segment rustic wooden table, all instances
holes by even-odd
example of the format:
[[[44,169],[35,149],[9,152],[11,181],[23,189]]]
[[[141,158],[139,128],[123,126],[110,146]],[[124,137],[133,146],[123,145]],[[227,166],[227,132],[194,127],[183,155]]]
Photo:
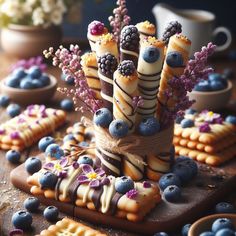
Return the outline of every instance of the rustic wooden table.
[[[28,195],[14,188],[10,182],[9,178],[9,174],[12,169],[16,167],[16,165],[10,164],[5,158],[5,152],[0,151],[0,215],[0,235],[7,235],[13,228],[11,222],[11,218],[13,213],[23,208],[23,202],[28,196]],[[40,211],[33,215],[33,231],[26,235],[33,235],[48,227],[49,223],[43,218],[42,213],[44,206],[41,206]],[[9,72],[9,66],[17,60],[3,54],[0,54],[0,79],[3,79]],[[233,68],[236,73],[236,62],[229,61],[221,59],[215,59],[211,62],[217,72],[222,72],[224,68],[229,67]],[[222,112],[227,113],[232,113],[236,114],[236,80],[233,81],[234,85],[234,90],[231,103],[229,107]],[[38,154],[37,144],[28,151],[23,153],[21,162],[24,162],[29,156],[33,156]],[[68,114],[67,122],[66,126],[73,124],[77,120],[79,120],[79,113],[72,112]],[[49,67],[48,72],[54,75],[58,78],[59,85],[63,86],[66,84],[60,80],[60,72],[57,68]],[[60,100],[64,97],[57,92],[52,102],[48,106],[58,107]],[[0,113],[0,123],[10,118],[6,114],[5,110],[1,108]],[[236,206],[236,189],[233,194],[226,199],[232,201]],[[59,133],[63,134],[65,128],[62,128]],[[63,217],[63,213],[59,216]],[[236,176],[236,169],[235,174]]]

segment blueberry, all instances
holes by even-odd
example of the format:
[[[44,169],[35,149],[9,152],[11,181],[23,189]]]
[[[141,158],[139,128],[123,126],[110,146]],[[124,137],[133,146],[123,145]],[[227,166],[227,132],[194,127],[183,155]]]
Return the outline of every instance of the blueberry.
[[[118,120],[114,120],[110,123],[109,127],[109,131],[111,135],[115,138],[120,138],[125,137],[128,133],[129,129],[128,124],[124,121],[120,119],[116,119]]]
[[[189,128],[194,126],[194,121],[192,119],[188,119],[186,118],[182,120],[181,123],[180,122],[182,128]]]
[[[84,156],[80,156],[77,162],[80,164],[87,164],[92,166],[93,165],[93,161],[92,158],[86,155],[82,155]]]
[[[184,118],[185,117],[179,116],[178,116],[175,121],[176,124],[180,124],[181,122]]]
[[[148,47],[146,47],[143,52],[142,56],[145,62],[146,61],[148,63],[152,63],[156,62],[159,58],[160,57],[160,53],[158,49],[156,47],[152,46]]]
[[[222,229],[216,232],[215,236],[235,236],[235,232],[232,230],[227,228],[223,228],[225,229]]]
[[[232,204],[225,202],[222,202],[218,203],[215,207],[215,212],[218,213],[236,213],[236,210]]]
[[[177,164],[177,162],[181,162],[186,160],[190,160],[192,159],[186,156],[178,156],[175,160]]]
[[[166,62],[168,66],[176,68],[174,67],[182,67],[184,62],[183,59],[182,55],[178,52],[176,51],[172,51],[174,52],[169,52],[167,55]]]
[[[40,88],[44,87],[43,82],[42,81],[37,79],[33,79],[32,82],[33,87],[36,88]]]
[[[43,213],[44,218],[48,221],[53,222],[58,220],[59,211],[58,210],[55,206],[49,206],[46,208],[45,209]]]
[[[25,167],[27,172],[32,175],[33,174],[37,172],[41,169],[42,165],[42,164],[41,160],[36,157],[31,157],[27,159],[25,163]]]
[[[215,236],[215,234],[214,233],[210,231],[207,231],[202,233],[198,236]]]
[[[70,99],[63,99],[60,104],[60,106],[63,110],[68,111],[72,111],[74,107],[73,101]]]
[[[9,150],[6,154],[6,159],[10,162],[15,164],[19,162],[21,157],[21,156],[20,152],[13,150]]]
[[[181,186],[181,182],[178,176],[172,173],[169,173],[164,175],[160,178],[159,182],[159,186],[162,191],[164,191],[165,188],[171,185],[175,185],[179,187]]]
[[[66,82],[66,83],[70,85],[74,85],[74,79],[75,78],[71,77],[67,79],[66,80],[67,75],[63,74],[62,73],[61,78],[62,80]]]
[[[229,115],[230,116],[228,116],[225,118],[225,122],[235,125],[236,125],[236,116]]]
[[[138,127],[138,131],[141,135],[146,136],[150,136],[156,134],[160,129],[160,125],[159,121],[155,118],[153,117],[149,117],[151,118],[144,118],[140,123]]]
[[[39,182],[42,188],[43,189],[49,188],[50,189],[54,189],[58,179],[58,177],[54,174],[48,171],[44,172],[41,176],[40,175]]]
[[[69,135],[68,133],[65,137],[64,135],[63,142],[64,143],[68,141],[75,140],[75,138],[73,134],[71,132]]]
[[[167,236],[169,235],[165,232],[159,232],[157,233],[156,233],[152,236]]]
[[[27,78],[23,79],[22,80],[20,83],[20,88],[23,89],[33,89],[34,88],[34,84],[31,82],[34,80]]]
[[[50,83],[50,77],[46,74],[42,74],[40,78],[39,77],[39,81],[41,81],[41,83],[42,83],[44,87],[49,85]]]
[[[181,235],[184,236],[188,236],[188,233],[191,226],[191,224],[187,224],[183,226],[181,231]]]
[[[192,115],[196,113],[197,111],[194,109],[190,108],[186,110],[185,113],[186,114],[191,114]]]
[[[19,105],[14,103],[12,104],[10,104],[7,108],[7,113],[10,117],[14,117],[19,115],[20,113],[20,109],[21,109]]]
[[[220,218],[218,219],[217,219],[213,222],[212,227],[212,231],[215,233],[220,230],[225,228],[229,229],[234,230],[234,226],[231,220],[227,218]]]
[[[79,143],[78,146],[83,147],[88,147],[89,145],[89,143],[85,141],[83,141]]]
[[[130,190],[134,188],[134,184],[133,180],[130,177],[124,176],[117,178],[115,183],[115,187],[116,191],[122,194],[124,194]]]
[[[231,68],[226,68],[225,70],[224,68],[223,74],[226,79],[233,79],[235,75],[234,70]]]
[[[94,123],[98,126],[104,127],[108,127],[111,122],[112,122],[113,118],[112,114],[109,109],[105,108],[100,108],[102,109],[97,110],[94,115],[93,120]]]
[[[16,88],[18,88],[20,83],[20,80],[18,78],[12,77],[8,77],[5,82],[5,85],[9,87]]]
[[[194,88],[195,91],[199,91],[204,92],[212,90],[211,89],[209,81],[203,80],[204,81],[200,81]]]
[[[37,66],[32,66],[28,71],[28,75],[32,76],[30,77],[36,79],[41,78],[39,77],[43,74],[42,73],[41,69]]]
[[[182,183],[186,183],[187,182],[191,179],[193,175],[192,173],[192,169],[188,166],[181,162],[177,162],[173,167],[173,173],[177,175],[180,179]]]
[[[23,204],[25,209],[30,212],[36,212],[38,210],[40,203],[39,199],[35,197],[28,197],[24,202]]]
[[[18,68],[16,68],[12,73],[13,76],[18,79],[21,79],[26,76],[26,73],[24,68],[22,67]]]
[[[53,143],[53,144],[48,145],[45,151],[46,156],[58,159],[60,159],[64,154],[63,150],[62,150],[58,144]]]
[[[218,73],[212,73],[210,74],[209,74],[208,78],[210,82],[213,81],[221,81],[222,79],[222,75]]]
[[[170,202],[175,202],[179,200],[180,200],[181,196],[181,190],[178,186],[174,185],[169,185],[171,186],[166,187],[164,191],[163,190],[163,194],[166,200]]]
[[[10,102],[10,98],[6,95],[0,95],[0,107],[7,107],[8,106]]]
[[[181,162],[184,166],[185,165],[191,169],[191,178],[192,178],[197,175],[198,171],[198,166],[194,160],[190,159],[188,160],[184,160]]]
[[[16,228],[24,230],[28,230],[31,229],[31,225],[33,220],[32,217],[32,216],[29,212],[22,210],[20,210],[13,214],[12,219],[12,223],[14,226]]]
[[[42,140],[41,138],[38,144],[38,147],[40,151],[44,152],[49,145],[55,143],[55,142],[54,138],[50,136],[45,136],[47,137],[43,137]]]
[[[225,85],[220,81],[211,81],[210,84],[211,91],[216,91],[225,89]]]

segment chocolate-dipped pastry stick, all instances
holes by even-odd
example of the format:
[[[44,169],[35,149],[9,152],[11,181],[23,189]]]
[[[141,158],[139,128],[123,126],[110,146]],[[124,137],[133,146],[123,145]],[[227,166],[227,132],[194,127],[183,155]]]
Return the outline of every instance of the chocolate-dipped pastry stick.
[[[98,59],[100,57],[107,53],[109,53],[116,57],[118,61],[119,59],[119,55],[117,43],[113,34],[109,33],[108,33],[105,35],[100,36],[98,41],[96,43],[96,54]]]
[[[92,21],[88,26],[87,38],[88,38],[90,46],[92,51],[96,51],[95,45],[100,36],[104,34],[107,34],[108,32],[107,28],[106,28],[102,22],[98,21]]]
[[[138,95],[137,84],[138,86],[138,76],[133,62],[129,60],[126,60],[121,63],[118,67],[114,74],[114,84],[113,107],[113,115],[115,119],[119,119],[124,120],[128,124],[130,133],[131,132],[133,132],[135,128],[135,118],[136,114],[133,105],[133,97]]]
[[[104,170],[107,175],[120,176],[121,176],[121,159],[122,155],[115,153],[113,153],[102,148],[98,148],[97,146],[96,153],[96,158],[97,156],[96,164]]]
[[[144,39],[150,36],[155,36],[156,30],[156,29],[155,25],[146,20],[146,21],[138,23],[135,25],[137,28],[139,32],[140,36],[140,42]]]
[[[159,87],[161,71],[162,69],[164,57],[164,48],[165,46],[163,41],[159,41],[154,37],[148,37],[141,41],[140,56],[139,55],[138,67],[137,71],[138,71],[139,82],[138,83],[140,95],[142,96],[143,102],[142,106],[139,107],[137,112],[139,117],[141,118],[153,116],[155,115],[157,106],[157,95]]]
[[[96,54],[95,52],[87,52],[89,53],[85,53],[81,58],[81,64],[89,87],[95,92],[95,96],[97,99],[101,99],[101,93],[100,95],[101,88],[100,79],[99,81],[98,72],[98,67],[97,63]]]
[[[140,41],[139,37],[139,33],[137,28],[133,25],[128,25],[123,28],[121,32],[120,47],[120,58],[121,62],[125,60],[130,60],[134,62],[135,68],[137,68],[139,51],[139,41]]]
[[[98,58],[98,75],[100,79],[101,87],[101,95],[103,102],[103,106],[107,108],[112,112],[113,110],[113,74],[114,72],[117,68],[118,63],[116,57],[109,53],[106,53],[106,54]]]
[[[172,78],[176,77],[180,77],[183,73],[186,65],[189,58],[189,54],[191,45],[191,41],[186,37],[180,34],[176,34],[171,37],[167,48],[166,56],[163,68],[161,75],[160,86],[158,94],[158,103],[159,101],[158,110],[158,116],[161,116],[161,106],[166,106],[168,110],[169,109],[171,110],[175,105],[176,104],[176,100],[174,95],[170,98],[166,96],[166,92],[170,87],[169,83],[168,83]]]

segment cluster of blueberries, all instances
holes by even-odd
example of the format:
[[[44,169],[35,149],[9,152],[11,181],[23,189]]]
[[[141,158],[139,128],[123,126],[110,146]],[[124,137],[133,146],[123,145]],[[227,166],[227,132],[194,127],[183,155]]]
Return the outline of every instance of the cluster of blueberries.
[[[181,187],[190,181],[197,175],[198,171],[198,167],[195,161],[187,157],[183,156],[179,156],[176,160],[176,161],[172,168],[172,172],[164,175],[160,178],[159,183],[159,187],[162,192],[165,199],[170,202],[177,202],[181,200]]]
[[[214,91],[222,90],[228,87],[228,82],[224,75],[217,73],[213,73],[209,75],[207,80],[203,80],[198,83],[195,87],[194,90],[197,91],[205,92]]]
[[[129,130],[129,126],[128,125],[124,120],[118,119],[113,120],[113,117],[111,112],[106,108],[101,108],[95,112],[93,119],[93,121],[96,125],[104,128],[108,128],[110,133],[112,137],[116,138],[120,138],[124,137],[128,134]],[[155,134],[160,131],[160,125],[159,121],[155,118],[153,117],[149,117],[151,118],[144,118],[140,123],[138,127],[138,133],[143,136],[150,136]]]
[[[219,218],[214,221],[210,230],[208,231],[203,232],[198,236],[235,236],[235,227],[230,219],[224,218]],[[214,213],[219,214],[231,213],[232,214],[236,213],[236,210],[232,204],[225,202],[220,202],[215,206]],[[183,236],[188,236],[188,233],[191,226],[191,224],[187,224],[182,227],[181,234]],[[155,236],[170,236],[165,232],[159,232],[155,234],[153,235]]]
[[[37,66],[33,66],[26,70],[24,68],[20,67],[14,70],[7,78],[5,82],[6,86],[13,87],[11,88],[29,89],[33,89],[42,88],[48,86],[50,83],[50,78],[47,74],[43,73],[41,69]]]
[[[12,217],[12,222],[13,226],[17,229],[24,230],[26,231],[31,229],[32,221],[33,223],[33,218],[31,213],[35,213],[38,212],[40,204],[40,202],[38,198],[34,197],[28,197],[24,202],[24,208],[27,210],[20,210],[14,213]],[[47,221],[54,222],[58,220],[59,210],[54,206],[49,206],[44,209],[43,214],[44,217]]]
[[[6,95],[0,95],[0,107],[5,108],[7,113],[10,117],[14,117],[20,114],[21,110],[21,109],[20,105],[14,103],[10,104],[10,98]]]
[[[75,78],[71,77],[67,78],[67,74],[66,76],[63,72],[61,75],[61,80],[65,82],[66,84],[70,85],[74,85],[75,84],[74,79]]]

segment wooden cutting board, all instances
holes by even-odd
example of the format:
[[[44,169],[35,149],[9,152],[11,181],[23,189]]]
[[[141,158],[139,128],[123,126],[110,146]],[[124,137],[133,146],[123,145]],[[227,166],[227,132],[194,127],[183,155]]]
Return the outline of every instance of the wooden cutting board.
[[[98,212],[89,210],[86,208],[80,208],[68,203],[67,204],[59,202],[55,200],[49,200],[42,196],[39,198],[42,203],[46,205],[53,205],[58,207],[60,211],[66,214],[91,223],[96,228],[107,233],[109,236],[130,236],[135,234],[126,233],[127,231],[144,235],[151,235],[156,232],[165,231],[169,232],[177,230],[185,224],[192,222],[204,214],[208,210],[233,190],[236,186],[236,175],[235,171],[236,165],[236,159],[221,168],[215,168],[209,167],[203,164],[199,164],[199,174],[194,180],[182,189],[183,198],[181,202],[175,203],[170,203],[164,200],[161,201],[150,214],[148,214],[144,221],[137,223],[131,222],[127,220],[116,218],[112,216],[105,215]],[[28,174],[25,170],[24,163],[13,170],[10,177],[13,185],[23,191],[30,193],[30,187],[26,182]]]

